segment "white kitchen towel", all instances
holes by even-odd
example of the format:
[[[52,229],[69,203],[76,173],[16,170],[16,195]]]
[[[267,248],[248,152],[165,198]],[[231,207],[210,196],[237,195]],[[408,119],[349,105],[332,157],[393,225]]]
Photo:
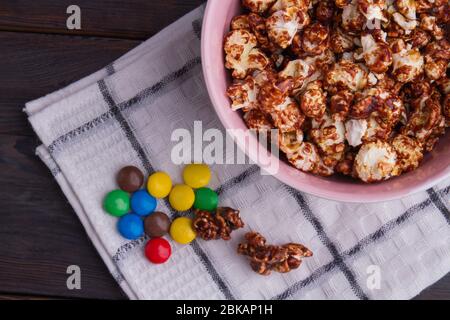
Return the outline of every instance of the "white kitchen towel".
[[[203,10],[202,6],[190,13],[106,68],[64,89],[27,104],[26,109],[30,122],[43,144],[36,152],[48,166],[70,202],[107,266],[128,296],[133,299],[405,299],[413,297],[450,271],[450,252],[449,179],[427,191],[396,201],[374,204],[346,204],[317,198],[294,190],[270,176],[261,175],[257,165],[213,165],[212,187],[218,191],[221,205],[240,209],[247,227],[234,232],[231,241],[205,241],[198,239],[185,247],[172,242],[173,254],[168,264],[150,265],[143,253],[146,237],[132,242],[121,237],[116,230],[117,219],[105,213],[101,205],[106,193],[116,188],[115,175],[124,165],[135,165],[148,174],[156,170],[165,170],[177,182],[181,182],[181,166],[171,163],[171,150],[175,143],[170,140],[173,129],[184,128],[192,132],[195,120],[202,120],[203,129],[216,128],[223,129],[212,108],[202,76],[200,52],[200,33]],[[245,257],[236,253],[237,246],[248,229],[261,232],[273,245],[299,241],[315,252],[313,257],[305,260],[300,268],[287,274],[273,274],[267,277],[253,273]],[[159,201],[159,210],[174,214],[165,201]]]

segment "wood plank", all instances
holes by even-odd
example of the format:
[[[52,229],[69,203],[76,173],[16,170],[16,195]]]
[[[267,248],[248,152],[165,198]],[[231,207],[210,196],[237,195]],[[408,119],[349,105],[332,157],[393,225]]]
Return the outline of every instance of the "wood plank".
[[[100,69],[142,42],[134,40],[123,40],[104,38],[52,35],[6,32],[0,32],[0,50],[1,54],[0,65],[0,134],[26,135],[35,136],[22,110],[26,102],[38,98],[63,87],[88,75]]]
[[[98,298],[118,299],[124,296],[89,240],[75,214],[45,166],[37,157],[34,150],[38,143],[37,138],[20,136],[0,135],[0,200],[1,206],[0,241],[0,289],[3,293],[53,296],[57,297]],[[69,265],[78,265],[81,269],[81,290],[68,290],[66,284],[67,277],[66,270]]]
[[[117,37],[132,39],[146,39],[190,11],[202,4],[205,0],[166,0],[162,1],[122,0],[93,1],[89,0],[47,0],[34,1],[25,0],[17,0],[13,1],[2,1],[0,8],[0,30],[18,30],[30,32],[76,34],[96,36]],[[75,3],[81,8],[81,30],[67,30],[66,21],[69,16],[66,12],[68,6]]]
[[[450,300],[450,273],[449,273],[433,285],[428,288],[425,290],[414,299],[419,300]]]

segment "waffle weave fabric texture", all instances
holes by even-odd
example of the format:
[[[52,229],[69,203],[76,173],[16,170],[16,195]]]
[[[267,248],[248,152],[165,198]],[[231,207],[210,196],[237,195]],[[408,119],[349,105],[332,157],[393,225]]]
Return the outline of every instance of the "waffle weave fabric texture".
[[[214,128],[223,129],[211,106],[202,76],[200,52],[201,23],[204,7],[199,7],[107,67],[61,90],[27,104],[25,110],[36,133],[42,141],[36,152],[49,168],[84,226],[90,238],[116,280],[131,299],[410,299],[450,271],[450,226],[449,203],[450,179],[427,191],[401,200],[375,204],[347,204],[324,200],[294,190],[270,176],[262,175],[257,165],[214,165],[211,187],[218,191],[221,205],[240,209],[247,227],[234,232],[231,241],[204,241],[200,239],[185,247],[172,242],[173,254],[168,264],[151,265],[143,255],[146,238],[130,241],[121,237],[116,230],[117,219],[104,213],[101,203],[106,193],[116,187],[115,175],[124,165],[136,165],[147,174],[163,169],[177,182],[181,182],[181,166],[173,165],[170,155],[172,147],[171,134],[177,128],[193,129],[194,121],[202,120],[203,129]],[[266,278],[253,272],[244,256],[237,255],[236,249],[245,231],[256,230],[266,236],[269,243],[278,244],[293,242],[305,243],[314,253],[314,257],[305,260],[300,268],[287,274],[273,274]],[[164,202],[160,200],[157,210],[175,214]],[[380,275],[379,287],[371,285],[374,272]]]

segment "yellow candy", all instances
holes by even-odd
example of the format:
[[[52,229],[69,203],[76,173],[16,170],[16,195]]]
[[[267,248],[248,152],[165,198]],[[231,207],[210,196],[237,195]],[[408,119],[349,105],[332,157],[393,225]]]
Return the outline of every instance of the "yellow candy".
[[[156,172],[149,177],[147,184],[147,189],[148,191],[153,197],[158,198],[163,198],[167,196],[170,192],[172,188],[172,182],[170,176],[164,172]]]
[[[171,205],[175,210],[180,211],[186,211],[190,209],[193,205],[195,199],[195,195],[193,189],[188,186],[183,184],[179,184],[174,186],[170,193],[169,197],[169,201]]]
[[[193,188],[199,188],[207,186],[210,180],[211,176],[211,172],[208,166],[204,164],[189,164],[184,168],[183,175],[184,182],[188,185]]]
[[[191,219],[186,217],[179,217],[173,221],[170,227],[170,234],[173,240],[181,244],[188,244],[193,241],[196,237],[196,233],[193,228],[192,223],[193,223]]]

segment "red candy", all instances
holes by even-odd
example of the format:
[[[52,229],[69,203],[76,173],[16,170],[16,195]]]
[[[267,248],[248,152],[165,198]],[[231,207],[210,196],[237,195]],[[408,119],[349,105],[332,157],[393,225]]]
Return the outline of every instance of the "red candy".
[[[171,247],[168,241],[163,238],[153,238],[147,242],[145,249],[145,254],[148,260],[153,263],[157,264],[161,264],[167,261],[171,255]]]

